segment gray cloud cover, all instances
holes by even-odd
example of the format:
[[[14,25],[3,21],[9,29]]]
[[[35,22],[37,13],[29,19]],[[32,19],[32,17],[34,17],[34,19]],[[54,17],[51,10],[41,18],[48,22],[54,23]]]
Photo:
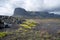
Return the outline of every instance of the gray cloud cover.
[[[21,7],[27,10],[28,11],[46,11],[53,12],[59,14],[60,12],[60,0],[0,0],[0,15],[10,15],[8,16],[13,15],[13,12],[16,7]]]

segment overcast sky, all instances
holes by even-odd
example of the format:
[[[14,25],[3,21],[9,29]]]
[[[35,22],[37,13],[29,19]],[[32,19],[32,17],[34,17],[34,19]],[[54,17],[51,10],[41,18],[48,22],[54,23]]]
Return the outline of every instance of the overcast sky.
[[[13,15],[14,9],[18,7],[20,7],[26,9],[28,11],[45,11],[54,12],[56,14],[60,14],[60,0],[0,0],[0,15],[9,15],[9,16]]]

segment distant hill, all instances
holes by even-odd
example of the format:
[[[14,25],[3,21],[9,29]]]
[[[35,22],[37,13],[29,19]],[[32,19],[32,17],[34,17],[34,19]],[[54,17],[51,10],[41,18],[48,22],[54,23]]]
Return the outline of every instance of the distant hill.
[[[25,9],[21,8],[16,8],[14,12],[14,15],[13,16],[23,17],[28,18],[60,18],[60,15],[52,13],[46,12],[42,11],[44,12],[36,11],[26,11]]]

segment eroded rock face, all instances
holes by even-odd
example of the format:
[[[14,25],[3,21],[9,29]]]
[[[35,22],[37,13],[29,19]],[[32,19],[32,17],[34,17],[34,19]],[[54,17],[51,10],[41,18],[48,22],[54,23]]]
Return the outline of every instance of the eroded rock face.
[[[21,8],[16,8],[14,12],[14,16],[23,16],[21,15],[25,16],[27,13],[27,11],[25,9]]]

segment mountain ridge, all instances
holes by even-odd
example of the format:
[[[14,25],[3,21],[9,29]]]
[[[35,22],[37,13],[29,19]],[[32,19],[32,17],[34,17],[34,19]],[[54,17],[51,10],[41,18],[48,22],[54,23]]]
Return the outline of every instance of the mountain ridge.
[[[60,15],[52,13],[47,12],[45,11],[46,12],[42,11],[26,11],[25,9],[21,8],[15,8],[14,15],[12,16],[17,16],[21,17],[22,15],[22,17],[31,18],[60,18]]]

